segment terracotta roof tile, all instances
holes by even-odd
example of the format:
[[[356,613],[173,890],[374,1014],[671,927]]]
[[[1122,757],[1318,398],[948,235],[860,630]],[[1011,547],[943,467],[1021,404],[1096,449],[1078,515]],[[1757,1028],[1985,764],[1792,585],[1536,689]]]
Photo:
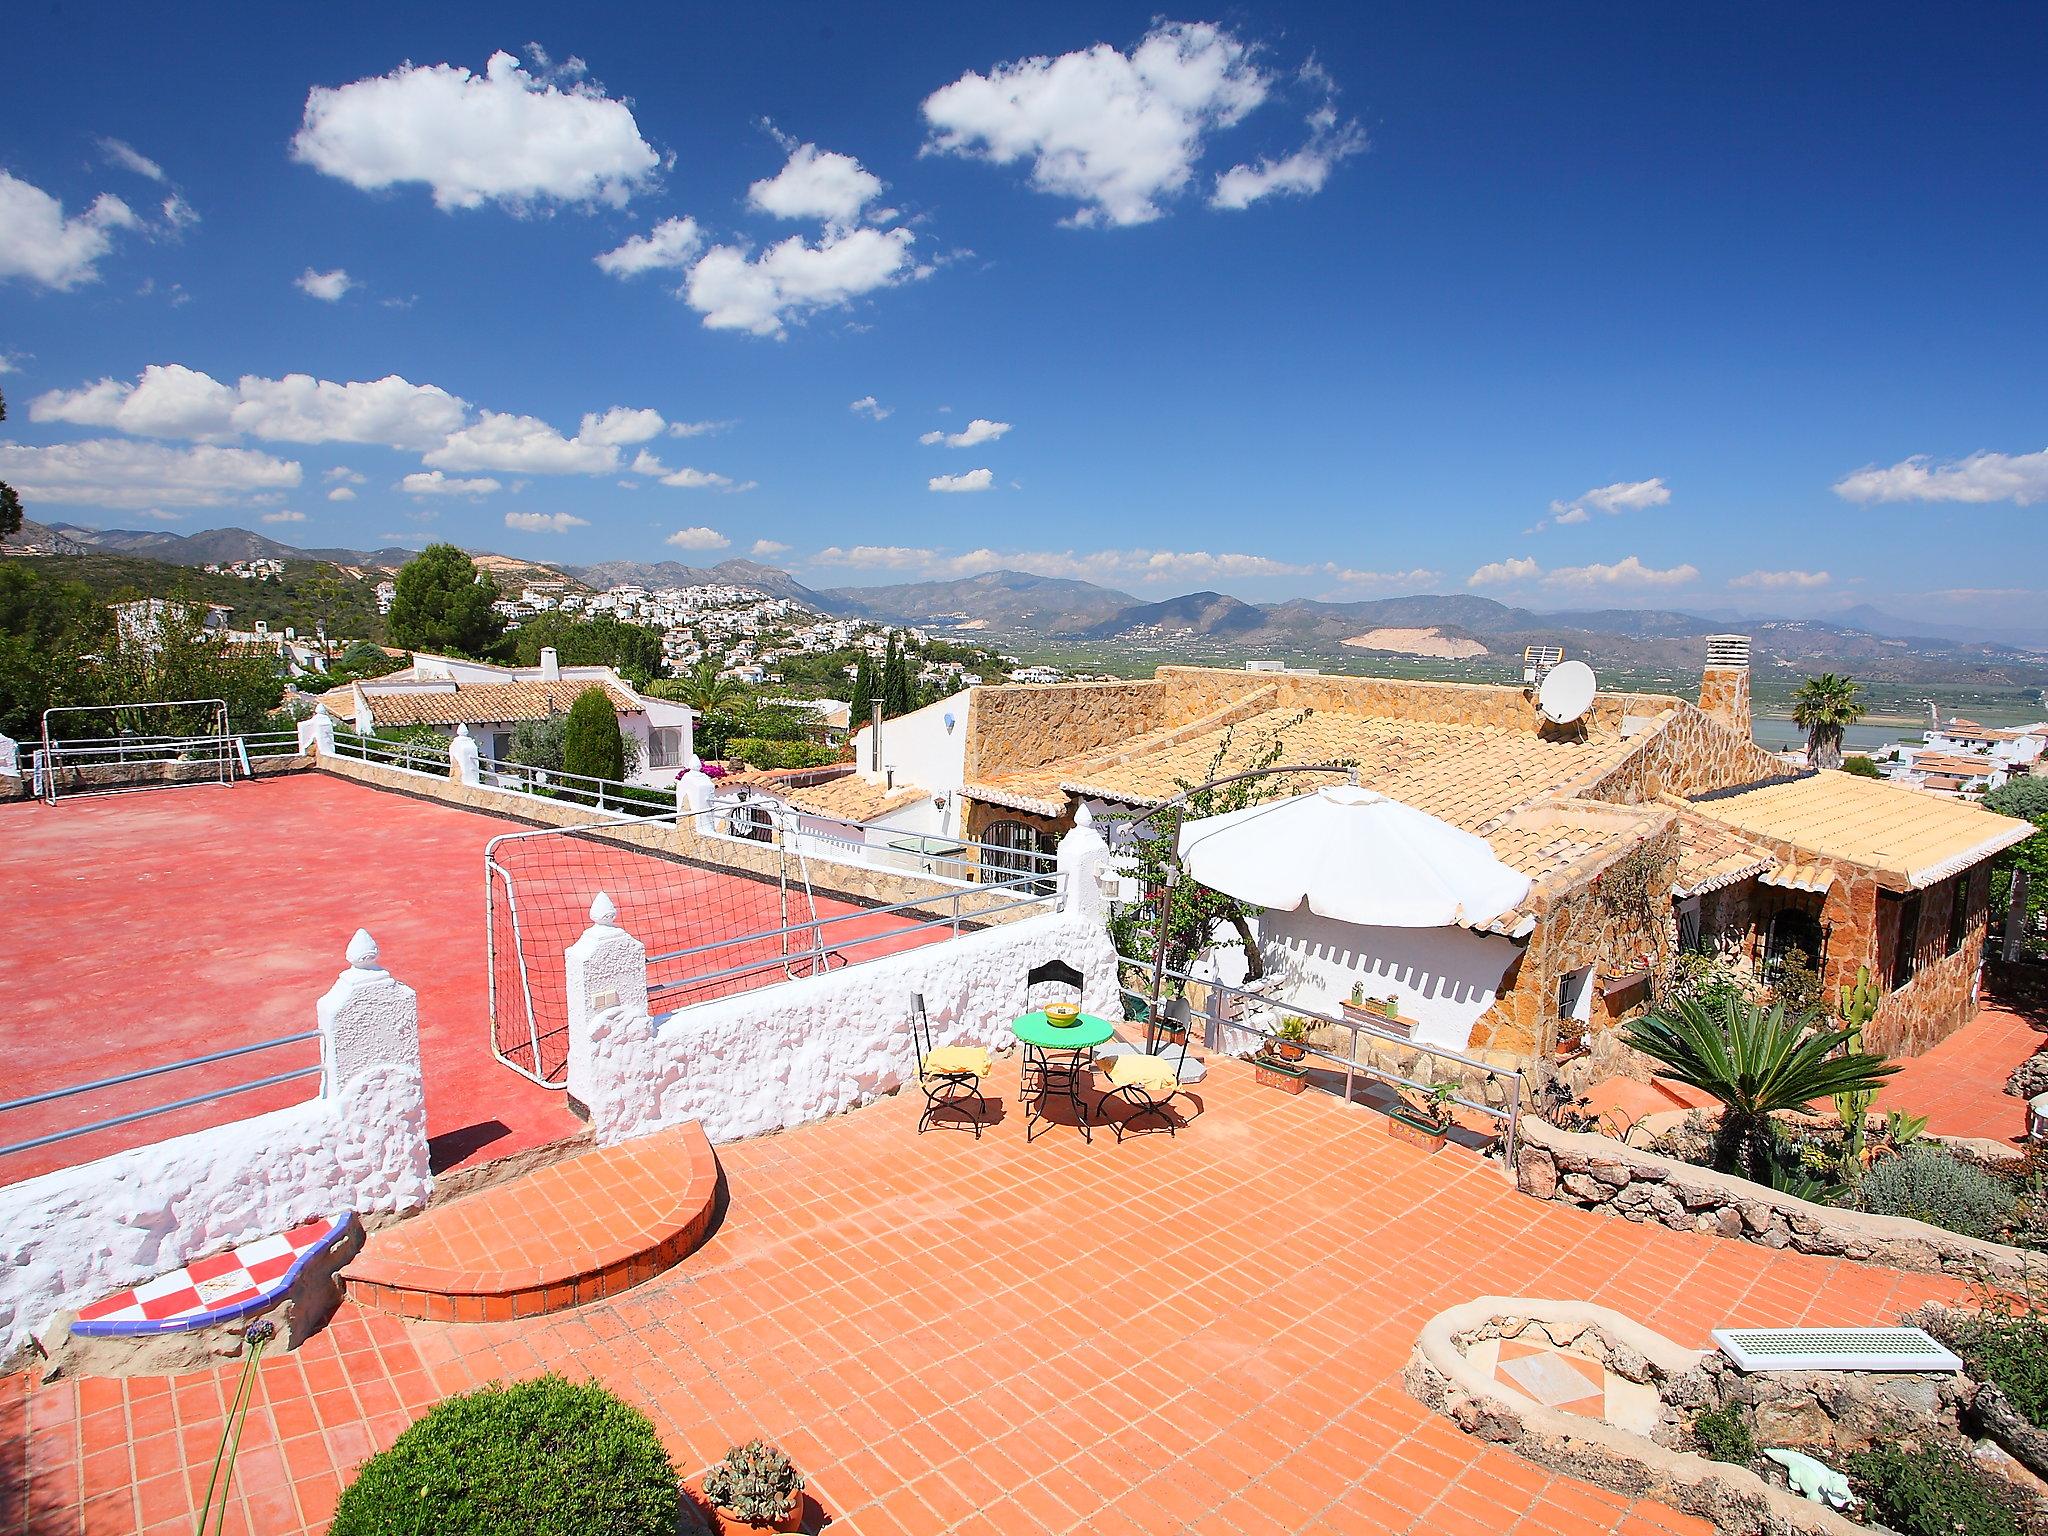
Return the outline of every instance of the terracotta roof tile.
[[[1828,770],[1770,781],[1692,802],[1695,813],[1743,832],[1788,843],[1806,852],[1874,869],[1887,884],[1914,889],[1938,882],[2033,834],[2031,824],[1918,790]]]
[[[781,799],[801,811],[855,824],[865,824],[902,809],[928,797],[929,791],[914,786],[891,788],[867,780],[855,773],[825,783],[780,791]]]
[[[618,712],[637,712],[641,706],[613,687],[578,680],[464,684],[442,689],[378,691],[373,687],[364,687],[375,723],[379,725],[447,724],[533,720],[567,712],[581,694],[592,686],[602,687]]]
[[[1674,883],[1674,896],[1683,897],[1718,889],[1746,878],[1754,877],[1777,865],[1777,856],[1742,837],[1737,831],[1721,823],[1687,813],[1680,818],[1678,866]]]

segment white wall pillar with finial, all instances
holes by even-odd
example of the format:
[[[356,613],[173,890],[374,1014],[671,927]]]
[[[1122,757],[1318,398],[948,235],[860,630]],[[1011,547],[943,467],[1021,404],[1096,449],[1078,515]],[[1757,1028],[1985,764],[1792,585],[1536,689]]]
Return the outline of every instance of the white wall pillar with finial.
[[[1108,896],[1102,882],[1112,867],[1112,857],[1106,839],[1095,829],[1093,815],[1085,803],[1076,811],[1075,826],[1062,837],[1057,847],[1056,866],[1064,881],[1060,910],[1106,924],[1108,916]]]
[[[20,774],[18,744],[11,738],[0,732],[0,776],[19,778]]]
[[[359,928],[344,949],[348,965],[316,1006],[325,1070],[324,1097],[341,1098],[351,1082],[366,1070],[389,1065],[404,1066],[416,1074],[420,1072],[417,994],[383,969],[378,945],[367,931]]]
[[[466,722],[457,726],[455,735],[450,744],[450,776],[456,783],[467,786],[481,785],[480,752],[477,744],[470,734]]]
[[[687,816],[693,818],[691,824],[700,835],[712,835],[716,816],[710,810],[715,794],[715,782],[703,771],[701,761],[694,753],[684,759],[684,770],[676,779],[677,814],[679,827]]]
[[[618,907],[606,893],[598,892],[590,906],[590,927],[564,951],[569,1037],[566,1083],[571,1097],[584,1104],[590,1103],[589,1052],[593,1019],[619,1009],[636,1018],[649,1013],[646,946],[618,925]]]
[[[335,755],[334,719],[324,702],[316,705],[313,715],[297,724],[298,750],[300,754],[329,759]]]

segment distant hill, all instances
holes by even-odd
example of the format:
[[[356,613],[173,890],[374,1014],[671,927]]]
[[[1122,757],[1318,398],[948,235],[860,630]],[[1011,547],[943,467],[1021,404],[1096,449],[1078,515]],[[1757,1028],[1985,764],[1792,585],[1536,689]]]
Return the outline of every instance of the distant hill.
[[[81,544],[111,553],[126,554],[190,567],[265,557],[287,561],[324,560],[357,567],[396,570],[418,552],[400,547],[366,551],[337,548],[300,548],[243,528],[214,529],[186,535],[154,530],[94,529],[58,522],[49,526]]]
[[[957,627],[1046,634],[1077,632],[1139,604],[1140,600],[1130,594],[1080,580],[1050,577],[1001,569],[955,580],[830,589],[820,595],[840,605],[840,610],[876,621],[925,626],[939,621],[961,619]]]
[[[799,603],[818,612],[836,614],[847,612],[846,605],[834,601],[830,594],[817,592],[798,582],[785,571],[745,559],[730,559],[705,569],[671,561],[655,562],[612,561],[593,565],[562,568],[598,590],[615,585],[636,585],[651,588],[720,585],[746,586]]]
[[[1137,631],[1153,631],[1221,638],[1240,638],[1268,632],[1274,627],[1266,610],[1221,593],[1206,590],[1162,601],[1135,605],[1082,632],[1085,639],[1119,638]]]

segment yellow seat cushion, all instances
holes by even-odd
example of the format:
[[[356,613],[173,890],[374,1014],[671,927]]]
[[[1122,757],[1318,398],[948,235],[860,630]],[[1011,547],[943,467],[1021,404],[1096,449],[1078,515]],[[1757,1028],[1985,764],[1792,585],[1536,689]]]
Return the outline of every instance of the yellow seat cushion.
[[[986,1078],[992,1072],[993,1064],[987,1048],[966,1046],[949,1046],[934,1049],[924,1056],[921,1063],[921,1074],[927,1076],[971,1075],[977,1078]]]
[[[1108,1079],[1113,1088],[1136,1087],[1154,1095],[1170,1094],[1179,1088],[1178,1070],[1175,1061],[1152,1055],[1133,1052],[1116,1055],[1108,1065]]]

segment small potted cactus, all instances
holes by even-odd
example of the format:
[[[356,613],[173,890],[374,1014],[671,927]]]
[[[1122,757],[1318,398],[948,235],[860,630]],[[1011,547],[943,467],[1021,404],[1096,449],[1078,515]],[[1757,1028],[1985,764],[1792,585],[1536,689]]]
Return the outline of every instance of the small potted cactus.
[[[1266,1051],[1273,1060],[1288,1064],[1297,1064],[1303,1061],[1306,1053],[1306,1043],[1310,1029],[1309,1021],[1305,1017],[1290,1015],[1282,1018],[1274,1029]]]
[[[761,1440],[730,1448],[723,1460],[706,1472],[701,1481],[701,1496],[714,1507],[723,1536],[759,1536],[802,1531],[805,1512],[804,1479],[783,1452]]]

